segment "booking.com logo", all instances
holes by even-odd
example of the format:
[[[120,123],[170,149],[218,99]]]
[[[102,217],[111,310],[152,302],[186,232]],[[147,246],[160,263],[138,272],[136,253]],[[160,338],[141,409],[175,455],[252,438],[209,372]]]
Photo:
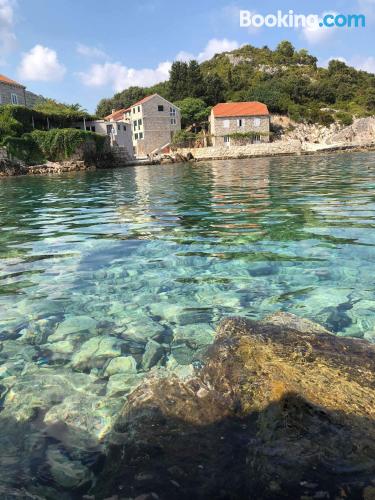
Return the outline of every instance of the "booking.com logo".
[[[362,28],[366,27],[366,17],[362,14],[348,14],[326,13],[321,16],[314,14],[305,15],[303,14],[295,14],[293,10],[290,10],[285,14],[279,9],[276,14],[261,15],[247,10],[240,10],[240,26],[258,28],[265,26],[271,28],[275,27],[286,28],[306,28],[310,29],[325,28]]]

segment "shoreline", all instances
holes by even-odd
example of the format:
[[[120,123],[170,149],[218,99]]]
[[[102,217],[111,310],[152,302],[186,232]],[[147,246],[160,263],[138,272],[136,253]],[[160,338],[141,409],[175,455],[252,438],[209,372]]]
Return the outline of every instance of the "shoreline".
[[[233,160],[256,158],[295,156],[309,156],[323,154],[333,154],[343,152],[368,152],[375,151],[375,142],[367,144],[341,144],[327,145],[306,143],[297,145],[280,141],[268,144],[253,145],[253,150],[248,146],[229,148],[225,151],[220,150],[220,154],[209,154],[214,148],[188,148],[180,149],[172,154],[156,160],[133,160],[120,165],[111,165],[106,162],[102,166],[100,161],[96,163],[87,163],[82,160],[73,160],[61,162],[49,162],[43,165],[28,166],[8,160],[5,168],[0,165],[0,179],[4,178],[43,175],[53,175],[70,172],[90,171],[123,168],[127,167],[177,164],[185,162],[195,162]],[[239,148],[246,148],[240,152]],[[259,151],[259,145],[263,150]]]

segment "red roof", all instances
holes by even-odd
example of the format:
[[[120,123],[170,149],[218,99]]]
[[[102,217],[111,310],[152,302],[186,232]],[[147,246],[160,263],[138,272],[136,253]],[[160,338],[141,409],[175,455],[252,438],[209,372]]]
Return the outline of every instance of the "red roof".
[[[118,121],[123,119],[124,113],[127,113],[125,112],[130,111],[131,108],[122,108],[122,109],[115,111],[109,115],[108,115],[103,119],[107,120],[111,120]]]
[[[123,116],[125,112],[129,111],[134,107],[142,104],[157,95],[158,94],[153,94],[148,96],[147,96],[133,104],[128,108],[123,108],[114,112],[109,115],[105,117],[105,120],[111,120],[118,121],[123,119]]]
[[[225,103],[220,103],[213,107],[213,113],[215,117],[227,117],[256,116],[260,116],[269,115],[268,109],[266,105],[259,102],[256,101],[252,102],[247,102]]]
[[[24,85],[20,84],[17,82],[13,80],[12,80],[4,75],[1,75],[0,73],[0,82],[8,84],[15,85],[20,87],[27,88]]]

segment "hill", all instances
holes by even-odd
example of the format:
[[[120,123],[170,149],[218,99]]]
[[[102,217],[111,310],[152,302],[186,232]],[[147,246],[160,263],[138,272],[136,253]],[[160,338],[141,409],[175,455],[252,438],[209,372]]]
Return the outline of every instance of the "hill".
[[[375,114],[375,75],[351,67],[341,61],[335,60],[330,61],[328,68],[317,67],[317,58],[304,49],[297,51],[289,41],[282,41],[274,51],[266,46],[259,48],[246,45],[234,51],[215,55],[212,59],[201,64],[196,61],[173,63],[169,80],[148,88],[132,87],[99,102],[96,113],[101,117],[110,113],[113,108],[127,107],[139,99],[156,92],[174,103],[189,98],[194,98],[202,100],[202,110],[219,102],[230,101],[258,100],[266,103],[272,113],[285,114],[296,121],[328,125],[336,120],[349,126],[353,116],[361,117]]]

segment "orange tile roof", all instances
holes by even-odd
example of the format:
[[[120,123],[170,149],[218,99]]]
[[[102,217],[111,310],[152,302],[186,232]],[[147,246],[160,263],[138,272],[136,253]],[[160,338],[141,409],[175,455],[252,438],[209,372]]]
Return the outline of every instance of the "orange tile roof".
[[[133,104],[128,108],[123,108],[114,112],[109,115],[105,117],[105,120],[112,120],[116,121],[124,119],[123,118],[123,114],[128,111],[129,111],[134,107],[140,105],[144,103],[153,97],[157,95],[158,94],[154,94],[147,96]]]
[[[8,84],[15,85],[20,87],[27,88],[24,85],[20,84],[17,82],[5,76],[0,74],[0,82]]]
[[[260,116],[269,115],[268,109],[266,105],[262,103],[254,101],[255,102],[247,102],[225,103],[220,103],[213,107],[213,113],[215,117],[223,117]]]
[[[130,111],[131,108],[123,108],[121,109],[116,111],[108,115],[103,119],[107,120],[111,120],[118,121],[123,119],[123,115],[128,111]]]

